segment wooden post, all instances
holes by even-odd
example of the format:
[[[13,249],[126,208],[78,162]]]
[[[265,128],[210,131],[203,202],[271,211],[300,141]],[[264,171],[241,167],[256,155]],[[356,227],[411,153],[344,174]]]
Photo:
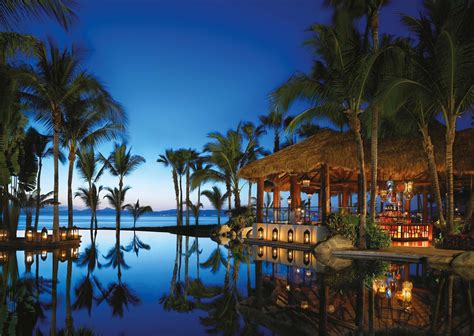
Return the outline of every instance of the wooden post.
[[[404,209],[406,213],[407,211],[410,216],[411,206],[411,200],[405,200],[405,204]]]
[[[298,183],[298,176],[296,175],[290,175],[290,187],[291,205],[291,209],[293,210],[300,206],[301,203],[300,186]]]
[[[346,209],[346,211],[349,205],[349,192],[345,187],[342,193],[342,207]]]
[[[330,183],[329,168],[327,164],[323,164],[322,163],[320,177],[321,175],[321,218],[323,223],[326,221],[327,217],[330,213]]]
[[[264,190],[264,177],[259,177],[257,181],[257,215],[256,219],[257,223],[263,223],[263,210]]]
[[[428,223],[429,221],[429,217],[428,213],[429,209],[428,202],[428,194],[426,191],[423,193],[423,197],[422,216],[423,217],[422,219],[423,223]]]
[[[275,186],[273,190],[273,211],[273,222],[276,223],[282,221],[280,209],[281,207],[280,190],[279,186]]]

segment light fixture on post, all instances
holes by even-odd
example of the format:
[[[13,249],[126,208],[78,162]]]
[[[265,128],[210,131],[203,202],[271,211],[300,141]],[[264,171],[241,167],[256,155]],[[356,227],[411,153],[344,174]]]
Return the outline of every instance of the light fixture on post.
[[[64,226],[60,228],[60,240],[64,241],[67,240],[68,236],[68,231],[66,227]]]
[[[77,227],[75,226],[73,226],[72,231],[72,238],[75,239],[79,239],[79,231]]]
[[[413,283],[409,281],[405,281],[402,285],[402,292],[403,302],[408,304],[410,303],[412,299],[412,295]]]
[[[34,238],[34,233],[32,228],[30,227],[26,230],[25,234],[25,238],[27,242],[33,242]]]
[[[311,221],[311,201],[313,194],[310,192],[307,193],[308,205],[308,217],[310,223]]]
[[[4,229],[0,229],[0,241],[7,241],[8,239],[8,230]]]
[[[306,188],[310,186],[311,180],[311,178],[306,174],[301,178],[301,182],[302,186]]]
[[[41,240],[42,242],[46,242],[48,239],[48,231],[44,226],[41,232]]]

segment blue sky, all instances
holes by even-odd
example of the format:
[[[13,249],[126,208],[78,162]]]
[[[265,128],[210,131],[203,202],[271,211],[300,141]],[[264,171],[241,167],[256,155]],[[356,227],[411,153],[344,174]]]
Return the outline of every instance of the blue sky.
[[[102,80],[116,99],[123,104],[129,115],[129,141],[134,153],[144,156],[147,162],[124,181],[133,187],[127,196],[128,203],[139,198],[142,203],[151,205],[155,210],[174,208],[173,189],[169,170],[157,164],[155,159],[167,148],[191,147],[200,150],[207,141],[206,134],[213,131],[225,131],[236,126],[241,120],[258,121],[258,116],[269,111],[268,94],[295,72],[309,70],[311,63],[310,51],[302,45],[307,36],[306,30],[313,22],[326,23],[331,19],[331,12],[322,5],[322,1],[306,0],[81,0],[77,12],[80,20],[66,33],[52,22],[31,22],[22,27],[23,32],[34,34],[41,39],[51,35],[61,45],[69,45],[73,42],[87,50],[85,66]],[[381,13],[381,31],[396,34],[407,34],[400,26],[397,12],[416,14],[419,9],[419,1],[397,0]],[[44,190],[52,190],[52,162],[47,162],[42,179]],[[62,166],[60,178],[60,201],[66,205],[66,166]],[[100,181],[102,185],[113,186],[117,183],[113,177],[105,176]],[[105,154],[110,151],[112,145],[103,145],[98,149]],[[262,142],[271,149],[271,136],[267,135]],[[82,183],[76,176],[73,187],[78,188]],[[75,206],[81,208],[80,200],[76,200]]]

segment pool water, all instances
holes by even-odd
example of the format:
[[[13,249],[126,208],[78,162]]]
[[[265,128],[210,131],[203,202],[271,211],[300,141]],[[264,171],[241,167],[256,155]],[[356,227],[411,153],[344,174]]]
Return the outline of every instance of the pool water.
[[[312,256],[311,263],[301,264],[296,252],[278,251],[279,259],[263,258],[257,249],[235,242],[224,246],[208,238],[199,238],[147,232],[82,231],[82,243],[78,250],[33,253],[20,251],[2,251],[0,255],[2,304],[0,310],[1,334],[72,334],[117,335],[286,335],[324,334],[335,335],[357,334],[361,326],[366,332],[372,325],[375,330],[386,332],[390,329],[394,335],[405,333],[412,335],[451,331],[455,335],[469,335],[473,334],[472,279],[444,271],[429,269],[423,265],[394,264],[385,262],[337,260],[331,264],[339,270],[329,269]]]

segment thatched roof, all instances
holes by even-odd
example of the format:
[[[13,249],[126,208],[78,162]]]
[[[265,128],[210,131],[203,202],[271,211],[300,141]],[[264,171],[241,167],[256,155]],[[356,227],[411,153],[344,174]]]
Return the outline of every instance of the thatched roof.
[[[251,163],[241,169],[238,174],[243,178],[254,180],[259,177],[267,177],[272,175],[295,174],[301,174],[315,172],[323,163],[327,163],[332,170],[349,171],[357,171],[357,159],[356,146],[352,132],[338,132],[328,129],[323,129],[308,139],[273,154]],[[400,180],[419,177],[427,172],[427,162],[421,137],[418,133],[413,136],[395,140],[383,139],[379,141],[379,172],[381,180],[390,178]],[[474,128],[457,132],[454,150],[455,170],[457,174],[474,174]],[[432,134],[438,170],[444,172],[445,150],[444,132],[436,131]],[[368,173],[370,167],[370,144],[366,140],[366,168]]]

